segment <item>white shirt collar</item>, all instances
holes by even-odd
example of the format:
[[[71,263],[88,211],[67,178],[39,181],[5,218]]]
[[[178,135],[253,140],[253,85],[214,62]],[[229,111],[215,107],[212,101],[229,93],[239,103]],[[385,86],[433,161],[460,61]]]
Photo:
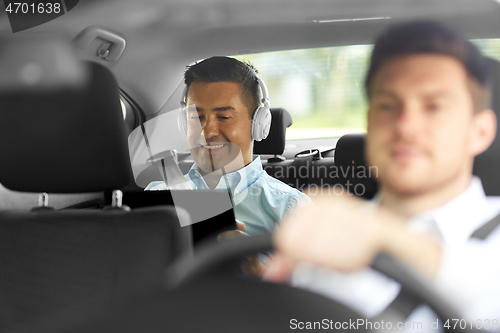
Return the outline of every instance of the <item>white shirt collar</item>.
[[[469,238],[472,233],[485,222],[485,218],[489,218],[489,216],[485,216],[487,209],[487,199],[482,186],[480,179],[474,176],[466,190],[447,203],[440,207],[418,214],[410,219],[409,226],[410,230],[430,232],[443,240],[446,244],[451,246],[464,244]]]
[[[261,175],[265,171],[263,171],[261,159],[259,155],[253,157],[253,161],[247,165],[236,171],[225,174],[220,180],[215,189],[222,189],[229,188],[234,198],[235,197],[240,196],[239,201],[234,203],[236,204],[240,202],[246,195],[247,190]],[[209,189],[201,175],[199,166],[195,162],[185,177],[190,183],[190,187],[194,189],[202,188],[203,189]],[[240,194],[245,193],[245,196]]]
[[[409,229],[415,232],[423,232],[431,234],[441,241],[450,246],[459,245],[464,244],[475,230],[498,214],[498,204],[492,205],[488,203],[488,199],[484,192],[481,181],[477,176],[473,176],[469,185],[466,190],[442,206],[416,215],[411,218],[408,223]],[[380,197],[377,193],[373,200],[377,205],[380,204]]]

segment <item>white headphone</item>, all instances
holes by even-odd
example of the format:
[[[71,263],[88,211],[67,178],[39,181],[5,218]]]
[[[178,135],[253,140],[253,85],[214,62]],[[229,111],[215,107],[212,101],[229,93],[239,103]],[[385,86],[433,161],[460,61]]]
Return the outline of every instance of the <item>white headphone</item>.
[[[269,133],[271,124],[271,120],[270,103],[269,95],[267,87],[264,82],[257,74],[253,68],[248,67],[253,74],[259,85],[262,92],[262,99],[260,100],[260,104],[253,113],[251,133],[252,133],[252,139],[256,141],[261,141],[267,137]],[[185,113],[179,118],[179,126],[183,128],[183,131],[187,132],[187,128],[186,117]],[[184,108],[186,106],[187,96],[187,85],[183,91],[183,95],[182,99],[181,104]]]

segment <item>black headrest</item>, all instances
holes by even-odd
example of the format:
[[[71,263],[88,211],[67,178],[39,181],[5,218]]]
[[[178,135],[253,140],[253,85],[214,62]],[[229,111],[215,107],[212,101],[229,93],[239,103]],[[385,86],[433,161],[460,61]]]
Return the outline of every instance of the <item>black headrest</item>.
[[[271,108],[272,121],[269,134],[267,138],[261,141],[255,141],[253,151],[254,154],[269,154],[278,155],[282,154],[285,148],[286,140],[286,128],[292,125],[292,118],[290,114],[286,109],[282,108]]]
[[[0,166],[0,183],[11,190],[30,192],[72,193],[111,190],[125,186],[132,177],[127,142],[127,133],[120,104],[117,82],[111,72],[106,68],[94,62],[86,65],[90,79],[85,85],[77,89],[56,89],[44,91],[20,91],[0,90],[0,155],[2,159]]]
[[[343,136],[337,141],[334,160],[335,166],[339,169],[338,174],[344,176],[340,183],[346,187],[350,192],[365,198],[370,199],[374,196],[377,190],[377,185],[374,179],[372,179],[378,175],[372,173],[372,171],[366,164],[364,149],[365,145],[365,138],[366,134],[362,133],[357,134],[347,134]]]
[[[498,135],[498,131],[500,130],[500,62],[489,58],[492,75],[492,87],[491,91],[492,99],[492,104],[491,106],[497,117],[497,136],[490,147],[484,152],[476,157],[474,161],[473,174],[479,176],[482,182],[485,193],[490,196],[500,196],[500,135]]]

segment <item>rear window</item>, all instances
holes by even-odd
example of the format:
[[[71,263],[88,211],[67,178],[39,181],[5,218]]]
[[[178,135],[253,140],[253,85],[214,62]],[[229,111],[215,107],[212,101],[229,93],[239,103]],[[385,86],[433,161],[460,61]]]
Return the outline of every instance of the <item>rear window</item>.
[[[360,132],[365,131],[366,123],[365,115],[366,111],[366,102],[363,91],[363,81],[372,45],[354,45],[346,46],[270,52],[238,56],[234,57],[249,62],[257,68],[261,77],[268,87],[272,106],[285,108],[292,114],[293,124],[287,131],[287,139],[295,139],[340,136],[345,133]]]
[[[293,125],[287,131],[287,140],[296,139],[330,137],[337,137],[347,133],[366,132],[366,118],[367,102],[364,92],[364,79],[368,67],[369,59],[373,45],[350,45],[332,47],[292,50],[242,55],[234,56],[238,59],[249,62],[259,70],[259,74],[266,84],[269,90],[272,106],[285,108],[290,112],[293,118]],[[500,61],[500,39],[477,39],[471,41],[476,44],[483,54]]]

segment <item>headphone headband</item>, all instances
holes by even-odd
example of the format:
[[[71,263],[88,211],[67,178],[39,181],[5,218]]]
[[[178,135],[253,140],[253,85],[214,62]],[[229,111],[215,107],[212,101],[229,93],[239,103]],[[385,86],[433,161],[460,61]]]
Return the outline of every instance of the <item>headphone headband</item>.
[[[247,66],[254,76],[262,92],[262,99],[260,100],[261,106],[265,107],[270,108],[270,104],[269,93],[266,85],[262,79],[261,79],[253,68],[247,65]]]

